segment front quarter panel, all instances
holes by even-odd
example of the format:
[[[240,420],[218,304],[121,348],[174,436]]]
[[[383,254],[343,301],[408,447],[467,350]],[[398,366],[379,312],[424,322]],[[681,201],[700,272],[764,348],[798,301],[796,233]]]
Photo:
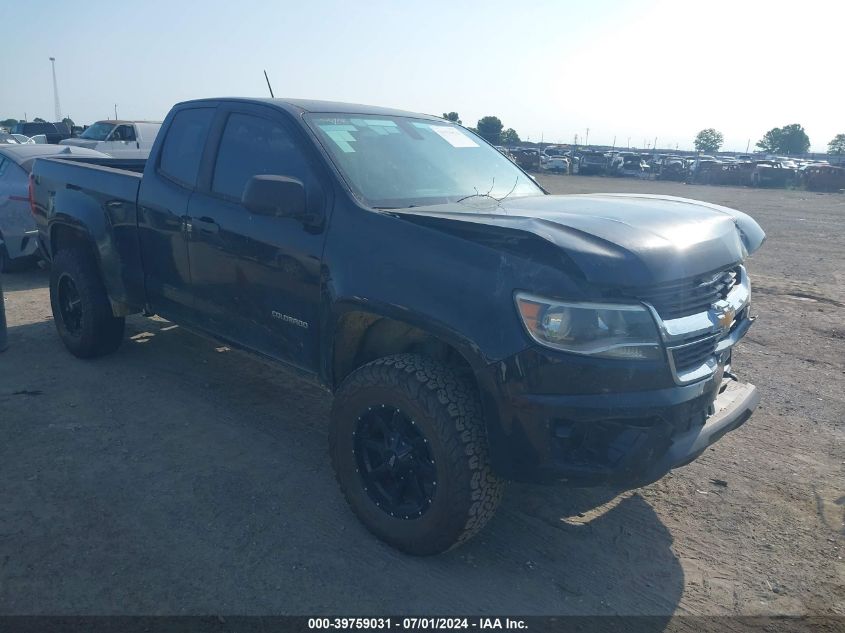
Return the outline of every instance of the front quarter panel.
[[[529,266],[526,259],[416,223],[392,214],[366,210],[348,201],[344,207],[335,211],[328,234],[323,263],[326,310],[331,316],[327,327],[330,332],[344,312],[354,309],[391,317],[432,333],[458,349],[472,366],[479,369],[496,360],[510,356],[529,344],[519,320],[513,298],[517,279],[530,275],[532,288],[566,292],[565,279],[560,272],[542,264]]]

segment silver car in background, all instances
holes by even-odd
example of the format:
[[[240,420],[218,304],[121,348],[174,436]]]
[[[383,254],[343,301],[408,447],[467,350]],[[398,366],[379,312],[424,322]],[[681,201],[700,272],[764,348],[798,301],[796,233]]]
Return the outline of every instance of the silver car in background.
[[[0,272],[8,272],[23,268],[36,262],[39,256],[36,225],[31,214],[28,189],[29,176],[36,158],[59,157],[66,155],[107,158],[106,154],[97,151],[76,147],[46,144],[0,144]]]

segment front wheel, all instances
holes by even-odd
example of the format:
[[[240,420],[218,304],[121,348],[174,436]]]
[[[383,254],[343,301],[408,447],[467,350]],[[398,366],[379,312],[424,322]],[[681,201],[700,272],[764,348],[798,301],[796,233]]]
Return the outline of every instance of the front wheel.
[[[50,280],[50,294],[53,316],[60,338],[71,353],[80,358],[88,358],[105,355],[114,351],[121,345],[124,331],[124,318],[113,316],[107,293],[92,255],[82,249],[65,249],[58,252],[53,261]]]
[[[493,515],[502,495],[502,482],[491,472],[486,435],[476,390],[450,367],[427,357],[411,354],[401,354],[376,360],[358,369],[345,379],[334,399],[330,437],[330,451],[337,479],[351,508],[368,529],[381,539],[401,550],[414,555],[430,555],[445,551],[466,541],[479,531]]]

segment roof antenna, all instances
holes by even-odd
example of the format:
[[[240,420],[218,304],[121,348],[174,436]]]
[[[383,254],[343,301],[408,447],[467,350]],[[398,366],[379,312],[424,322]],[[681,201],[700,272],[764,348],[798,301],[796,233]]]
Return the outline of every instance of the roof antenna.
[[[274,98],[273,90],[272,89],[266,70],[264,70],[264,74],[268,87],[271,97],[272,98]]]

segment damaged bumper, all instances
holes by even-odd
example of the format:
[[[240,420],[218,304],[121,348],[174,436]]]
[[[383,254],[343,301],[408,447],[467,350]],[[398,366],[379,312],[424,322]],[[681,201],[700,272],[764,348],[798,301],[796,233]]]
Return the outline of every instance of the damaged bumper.
[[[731,370],[732,350],[754,322],[750,312],[750,287],[745,269],[740,266],[712,277],[714,288],[731,288],[724,298],[713,303],[707,311],[663,320],[658,313],[672,314],[672,302],[682,288],[656,288],[653,303],[644,302],[653,312],[666,358],[654,361],[605,359],[533,347],[491,367],[490,373],[478,376],[484,403],[494,469],[503,477],[522,481],[565,481],[575,486],[608,485],[633,488],[655,481],[674,468],[689,463],[723,435],[745,423],[760,401],[755,386],[739,382]],[[707,292],[706,284],[697,284],[696,292]]]
[[[490,438],[494,467],[501,476],[518,481],[563,481],[575,486],[609,485],[629,488],[641,486],[659,479],[672,469],[689,463],[724,435],[745,423],[760,402],[756,386],[740,382],[721,368],[712,378],[692,384],[647,391],[588,395],[523,394],[514,397],[501,413],[498,423],[503,424]]]

